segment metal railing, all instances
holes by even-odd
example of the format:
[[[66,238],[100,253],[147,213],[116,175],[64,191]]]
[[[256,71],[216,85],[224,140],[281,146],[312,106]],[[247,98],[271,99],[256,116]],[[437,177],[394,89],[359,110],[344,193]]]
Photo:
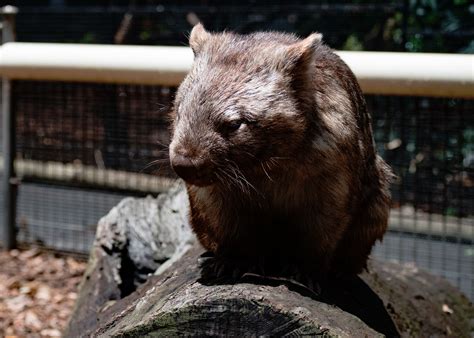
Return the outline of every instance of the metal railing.
[[[178,86],[191,67],[193,56],[192,51],[186,47],[140,46],[68,44],[26,43],[6,43],[0,50],[0,75],[13,79],[113,83]],[[340,51],[336,53],[349,65],[355,74],[365,94],[415,95],[470,98],[474,97],[473,55],[465,54],[375,52],[358,52]]]

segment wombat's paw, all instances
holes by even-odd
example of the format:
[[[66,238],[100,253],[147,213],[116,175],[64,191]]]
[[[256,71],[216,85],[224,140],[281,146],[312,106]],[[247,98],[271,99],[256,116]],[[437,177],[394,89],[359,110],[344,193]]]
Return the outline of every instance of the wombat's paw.
[[[319,299],[321,294],[321,288],[320,284],[315,277],[305,272],[296,265],[280,260],[274,260],[262,257],[255,258],[250,261],[242,259],[234,258],[223,256],[217,256],[209,252],[205,252],[198,260],[201,268],[201,275],[200,282],[207,285],[216,284],[221,284],[249,283],[274,286],[285,285],[291,290],[315,299]]]
[[[198,259],[201,270],[201,275],[200,282],[205,284],[226,283],[237,283],[244,273],[249,270],[249,264],[243,260],[221,256],[216,256],[209,253],[205,253]]]

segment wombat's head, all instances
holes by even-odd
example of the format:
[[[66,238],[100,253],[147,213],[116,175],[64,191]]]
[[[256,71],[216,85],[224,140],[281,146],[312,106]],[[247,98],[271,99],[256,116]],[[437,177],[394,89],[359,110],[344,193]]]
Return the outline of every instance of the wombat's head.
[[[313,59],[314,52],[321,43],[321,34],[313,34],[302,41],[291,35],[275,33],[257,33],[249,35],[239,35],[231,33],[210,34],[199,24],[193,28],[190,37],[190,44],[195,56],[192,68],[178,89],[172,113],[172,141],[170,145],[170,156],[171,164],[176,173],[190,184],[204,186],[216,183],[228,184],[244,179],[257,171],[272,171],[269,162],[281,158],[293,158],[303,142],[309,127],[309,120],[305,100],[299,96],[299,90],[310,78],[307,70]]]

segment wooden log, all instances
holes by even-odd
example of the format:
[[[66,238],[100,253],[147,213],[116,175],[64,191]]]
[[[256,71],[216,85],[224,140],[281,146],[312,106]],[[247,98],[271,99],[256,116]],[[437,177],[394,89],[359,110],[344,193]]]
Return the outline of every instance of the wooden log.
[[[188,224],[186,211],[188,207],[187,197],[183,186],[179,184],[164,194],[159,196],[155,199],[150,197],[142,199],[128,198],[123,200],[99,221],[95,242],[91,251],[88,265],[81,284],[79,296],[65,336],[77,337],[77,333],[88,332],[97,325],[98,313],[102,309],[130,294],[154,272],[160,267],[164,268],[180,257],[196,241]]]
[[[349,337],[398,336],[440,336],[469,337],[473,334],[474,310],[472,303],[461,293],[444,280],[419,270],[414,266],[372,261],[367,272],[351,283],[335,283],[326,290],[324,299],[313,299],[302,294],[290,284],[273,280],[244,281],[234,284],[203,283],[198,259],[202,250],[195,240],[187,223],[187,200],[183,186],[178,186],[156,199],[126,199],[100,221],[96,240],[77,304],[65,337],[88,336],[133,336],[220,335],[240,336],[271,335],[323,335]]]

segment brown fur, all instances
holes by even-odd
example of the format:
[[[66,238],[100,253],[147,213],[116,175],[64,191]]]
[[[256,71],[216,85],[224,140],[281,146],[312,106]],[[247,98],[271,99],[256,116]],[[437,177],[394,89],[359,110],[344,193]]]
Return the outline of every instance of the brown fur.
[[[249,258],[260,256],[284,258],[297,262],[312,272],[323,274],[353,275],[365,268],[368,256],[376,240],[381,239],[386,229],[390,202],[389,191],[390,170],[375,151],[369,117],[361,90],[353,74],[344,62],[321,42],[321,36],[315,33],[303,40],[287,34],[275,33],[257,33],[245,36],[231,33],[210,34],[199,24],[191,32],[190,43],[195,55],[195,63],[178,90],[172,117],[172,141],[170,145],[171,164],[178,154],[190,159],[205,180],[197,185],[187,184],[191,208],[191,224],[203,246],[218,255]]]

